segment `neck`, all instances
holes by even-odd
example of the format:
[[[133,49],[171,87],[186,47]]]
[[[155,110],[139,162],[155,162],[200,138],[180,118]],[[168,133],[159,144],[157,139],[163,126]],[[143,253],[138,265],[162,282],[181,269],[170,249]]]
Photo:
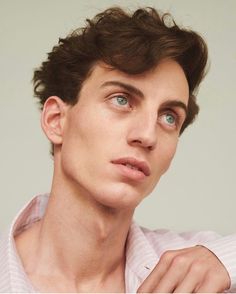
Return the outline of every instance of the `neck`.
[[[76,290],[80,292],[91,290],[92,281],[97,293],[99,289],[109,288],[108,281],[115,280],[119,285],[124,282],[125,252],[125,244],[132,217],[133,211],[127,210],[117,210],[102,206],[94,201],[89,197],[85,197],[78,193],[74,193],[69,189],[66,191],[61,181],[59,186],[54,180],[49,201],[45,215],[42,221],[37,225],[35,237],[34,255],[28,252],[28,260],[26,252],[27,267],[28,273],[34,275],[53,275],[57,277],[61,277],[68,281],[74,281]],[[114,290],[114,285],[110,288]]]
[[[107,275],[112,272],[123,261],[126,239],[131,221],[130,214],[120,212],[94,205],[86,206],[84,202],[77,199],[75,200],[68,195],[60,196],[52,192],[47,212],[41,226],[41,236],[44,236],[45,242],[51,242],[54,246],[54,256],[62,263],[57,265],[63,269],[66,267],[74,276],[90,276],[98,273],[99,267],[99,274]],[[66,197],[67,201],[63,201],[64,197]]]

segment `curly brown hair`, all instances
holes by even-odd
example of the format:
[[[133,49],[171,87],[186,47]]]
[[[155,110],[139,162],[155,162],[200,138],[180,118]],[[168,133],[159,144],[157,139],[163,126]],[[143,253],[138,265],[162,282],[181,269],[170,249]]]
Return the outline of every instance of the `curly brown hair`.
[[[83,28],[79,28],[65,38],[60,38],[58,43],[48,55],[48,59],[42,63],[41,67],[35,70],[33,78],[35,95],[39,100],[41,108],[48,97],[55,95],[59,97],[67,103],[73,105],[78,101],[79,93],[84,82],[91,72],[94,65],[97,61],[102,61],[114,68],[126,73],[135,75],[145,72],[158,65],[161,60],[168,58],[175,60],[184,70],[189,86],[189,93],[188,113],[185,121],[182,127],[181,132],[191,123],[193,122],[199,110],[195,97],[197,89],[205,74],[207,61],[207,47],[204,41],[200,35],[190,30],[180,28],[169,14],[160,15],[154,8],[149,8],[138,9],[132,13],[127,12],[116,6],[98,14],[92,19],[87,19],[87,25]]]

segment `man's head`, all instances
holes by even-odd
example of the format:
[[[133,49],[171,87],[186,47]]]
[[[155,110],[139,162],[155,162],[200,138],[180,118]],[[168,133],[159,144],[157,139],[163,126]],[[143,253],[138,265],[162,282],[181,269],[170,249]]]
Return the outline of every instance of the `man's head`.
[[[40,98],[42,109],[42,128],[54,147],[55,183],[59,183],[60,192],[64,194],[73,194],[88,199],[92,199],[103,205],[115,208],[122,207],[134,209],[144,197],[150,193],[168,168],[175,153],[179,135],[194,118],[198,110],[193,94],[204,75],[207,51],[202,39],[194,33],[180,30],[175,24],[169,28],[153,9],[138,10],[131,16],[119,9],[110,9],[94,18],[85,29],[75,32],[63,41],[49,53],[49,58],[35,74],[34,78],[36,95]]]
[[[69,105],[56,96],[50,96],[45,103],[42,112],[42,127],[45,133],[54,146],[54,178],[62,195],[73,194],[86,200],[92,199],[106,207],[132,209],[137,206],[140,201],[153,190],[161,177],[168,169],[175,153],[178,142],[179,134],[186,117],[189,94],[188,83],[183,70],[177,62],[168,59],[162,61],[154,68],[142,74],[132,75],[111,68],[104,63],[97,63],[89,77],[84,82],[80,92],[79,101],[74,105]]]
[[[91,20],[87,20],[87,26],[77,30],[64,39],[60,39],[58,45],[48,54],[48,58],[34,74],[35,95],[39,98],[42,107],[47,98],[54,95],[59,97],[68,104],[73,105],[77,102],[82,85],[91,73],[95,64],[100,60],[112,68],[117,69],[125,73],[136,75],[147,71],[155,67],[164,59],[172,59],[178,62],[184,71],[189,85],[189,94],[188,111],[186,119],[181,129],[180,134],[193,121],[198,112],[198,107],[195,101],[195,93],[199,84],[204,77],[207,60],[207,48],[205,43],[199,35],[192,31],[181,29],[171,20],[169,15],[164,15],[161,17],[155,9],[151,8],[137,10],[133,13],[128,13],[119,8],[111,8],[97,15]]]

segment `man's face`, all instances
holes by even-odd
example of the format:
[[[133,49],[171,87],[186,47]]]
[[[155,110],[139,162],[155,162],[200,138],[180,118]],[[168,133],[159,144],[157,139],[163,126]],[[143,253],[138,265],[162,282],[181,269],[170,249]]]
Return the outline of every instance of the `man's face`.
[[[134,208],[145,196],[151,192],[161,177],[168,168],[175,153],[178,140],[179,132],[186,116],[185,109],[187,105],[189,93],[187,80],[182,69],[175,61],[165,60],[151,71],[137,75],[129,75],[117,70],[111,69],[104,64],[97,64],[89,77],[84,83],[77,104],[68,108],[64,128],[60,155],[62,173],[70,187],[81,197],[91,197],[102,205],[115,208]]]

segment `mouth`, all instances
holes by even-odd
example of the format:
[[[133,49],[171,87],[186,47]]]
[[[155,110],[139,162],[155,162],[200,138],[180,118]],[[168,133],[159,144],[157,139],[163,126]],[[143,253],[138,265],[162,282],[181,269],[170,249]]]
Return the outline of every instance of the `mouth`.
[[[143,179],[151,175],[150,169],[148,165],[145,161],[141,161],[131,157],[124,157],[126,158],[122,158],[115,160],[111,161],[111,162],[119,167],[123,174],[124,175],[131,178],[135,180],[139,180]]]

